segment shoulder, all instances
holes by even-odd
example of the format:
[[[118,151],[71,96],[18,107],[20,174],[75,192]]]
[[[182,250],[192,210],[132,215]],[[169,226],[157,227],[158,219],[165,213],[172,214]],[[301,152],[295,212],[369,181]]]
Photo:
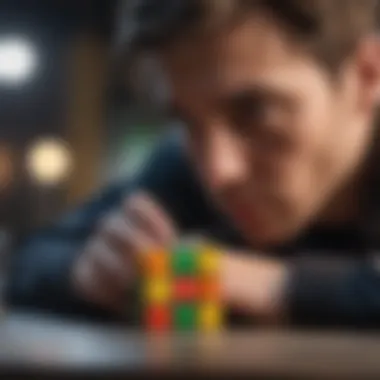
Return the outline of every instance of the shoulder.
[[[136,177],[135,180],[139,183],[155,181],[155,178],[168,180],[169,178],[174,176],[177,177],[184,173],[184,171],[192,173],[192,167],[186,149],[185,135],[181,129],[173,129],[162,137]]]
[[[187,228],[191,225],[198,224],[205,216],[210,206],[200,181],[192,164],[186,148],[186,139],[183,130],[179,129],[173,129],[170,133],[166,134],[157,145],[150,157],[137,175],[133,180],[133,187],[137,190],[142,190],[152,195],[166,210],[180,226]]]

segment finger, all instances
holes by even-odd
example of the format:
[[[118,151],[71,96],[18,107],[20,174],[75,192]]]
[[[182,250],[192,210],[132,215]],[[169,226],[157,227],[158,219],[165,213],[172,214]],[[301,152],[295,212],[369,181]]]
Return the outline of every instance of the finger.
[[[97,276],[95,268],[92,262],[86,257],[78,265],[75,281],[75,286],[79,294],[88,302],[103,306],[104,307],[114,309],[117,300],[113,300],[113,294],[106,284],[103,286],[99,286],[98,276]]]
[[[133,196],[126,201],[124,209],[125,209],[126,213],[134,225],[140,228],[153,238],[155,242],[166,245],[172,243],[176,235],[174,226],[170,218],[152,197],[146,194],[140,193]]]
[[[125,295],[129,285],[133,282],[134,276],[132,269],[132,265],[126,266],[121,256],[112,251],[113,250],[100,240],[96,239],[90,243],[83,255],[79,267],[79,274],[77,270],[77,283],[81,294],[89,301],[113,309],[117,308],[124,300]]]
[[[134,282],[136,273],[134,272],[135,264],[132,255],[128,261],[125,257],[108,245],[106,241],[100,239],[93,243],[92,252],[91,252],[93,264],[96,274],[97,272],[101,283],[110,284],[110,287],[119,289],[123,292]]]
[[[152,246],[158,244],[153,238],[149,236],[141,230],[137,228],[128,220],[119,213],[108,220],[104,225],[101,231],[101,235],[111,248],[123,255],[133,254],[140,251],[147,249]]]

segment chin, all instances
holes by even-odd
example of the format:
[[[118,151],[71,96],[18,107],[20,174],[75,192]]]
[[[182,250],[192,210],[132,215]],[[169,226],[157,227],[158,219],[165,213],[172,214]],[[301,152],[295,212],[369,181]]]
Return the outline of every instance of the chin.
[[[299,228],[291,228],[287,227],[268,228],[264,228],[259,231],[255,231],[244,235],[249,236],[249,240],[255,245],[262,247],[277,247],[291,242],[296,239],[299,234]]]

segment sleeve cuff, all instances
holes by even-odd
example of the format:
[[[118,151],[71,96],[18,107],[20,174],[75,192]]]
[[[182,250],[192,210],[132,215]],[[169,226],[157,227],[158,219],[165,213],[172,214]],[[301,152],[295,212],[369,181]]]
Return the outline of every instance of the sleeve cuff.
[[[359,303],[357,302],[360,295],[360,284],[364,281],[366,276],[360,268],[363,264],[357,262],[341,260],[301,260],[293,263],[287,289],[287,295],[288,315],[290,323],[299,326],[305,325],[322,326],[334,326],[348,324],[352,325],[358,318],[361,311]]]

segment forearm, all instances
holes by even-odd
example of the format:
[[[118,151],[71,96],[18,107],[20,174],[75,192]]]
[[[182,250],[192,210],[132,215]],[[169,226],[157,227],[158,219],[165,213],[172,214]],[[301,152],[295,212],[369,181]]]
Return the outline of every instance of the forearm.
[[[295,263],[289,284],[287,301],[289,306],[289,317],[293,324],[304,325],[337,327],[376,328],[380,327],[380,273],[371,260],[346,260],[342,259],[332,260],[310,260],[300,260]]]
[[[10,263],[8,279],[4,291],[5,302],[9,308],[57,314],[78,318],[106,320],[111,320],[111,315],[97,307],[88,303],[82,298],[77,295],[71,285],[70,279],[71,269],[79,253],[81,246],[72,242],[53,240],[40,241],[36,240],[20,248],[15,254]]]
[[[124,184],[112,187],[100,193],[79,208],[67,214],[60,220],[49,227],[30,236],[16,247],[10,258],[5,293],[5,300],[9,307],[14,308],[41,310],[60,314],[95,318],[99,316],[103,319],[102,311],[86,303],[76,295],[71,286],[70,278],[73,266],[99,221],[109,210],[117,206],[125,189]]]
[[[226,304],[232,308],[266,322],[286,322],[299,326],[321,326],[326,327],[341,326],[367,328],[365,327],[378,327],[380,323],[380,275],[375,266],[370,263],[340,259],[305,259],[293,261],[280,261],[231,253],[223,258],[222,273],[223,292]]]

